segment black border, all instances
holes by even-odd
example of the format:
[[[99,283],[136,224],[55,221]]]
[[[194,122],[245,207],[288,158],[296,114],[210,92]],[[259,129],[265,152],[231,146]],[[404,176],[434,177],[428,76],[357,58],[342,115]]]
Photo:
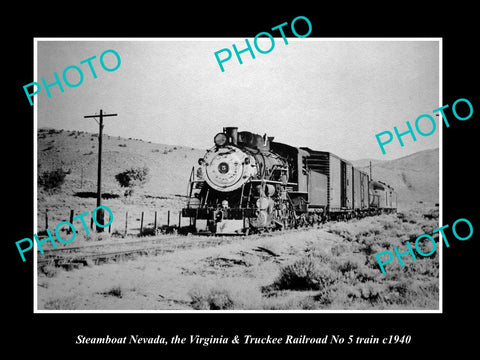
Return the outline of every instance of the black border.
[[[159,356],[168,352],[174,354],[193,349],[199,355],[211,355],[228,350],[236,353],[264,351],[297,354],[306,350],[325,357],[326,352],[338,354],[347,351],[359,355],[360,351],[375,355],[432,353],[444,349],[459,349],[463,352],[474,345],[473,316],[476,312],[475,280],[479,230],[478,214],[474,212],[477,196],[475,139],[479,113],[478,90],[473,88],[478,80],[475,31],[474,7],[456,2],[446,9],[444,4],[424,9],[405,3],[392,4],[388,9],[361,4],[353,7],[345,3],[334,9],[321,4],[307,9],[294,9],[292,4],[275,4],[275,10],[260,11],[258,5],[225,3],[209,7],[203,4],[197,10],[186,3],[180,11],[161,3],[131,4],[110,3],[103,8],[98,5],[58,8],[36,6],[17,11],[18,18],[14,25],[3,24],[4,35],[8,35],[4,68],[7,72],[5,131],[6,157],[4,172],[7,214],[5,244],[7,288],[4,294],[9,303],[4,309],[9,320],[3,322],[7,332],[6,344],[19,352],[27,346],[38,354],[94,354],[100,351],[115,354],[137,354],[144,351],[153,351]],[[234,37],[249,38],[300,15],[308,17],[314,27],[310,37],[443,37],[443,104],[451,104],[459,98],[468,98],[474,107],[474,117],[464,122],[452,120],[450,128],[443,128],[443,224],[452,224],[457,218],[468,218],[475,228],[473,238],[464,242],[453,240],[450,248],[444,250],[444,314],[33,314],[33,256],[21,263],[14,242],[30,235],[33,228],[33,112],[25,98],[22,86],[33,80],[33,37]],[[393,334],[407,334],[413,337],[410,345],[340,346],[311,345],[285,346],[260,345],[254,346],[128,346],[74,345],[77,334],[89,336],[125,336],[133,333],[147,336],[232,335],[305,335],[315,337],[327,334],[370,336],[387,336]]]

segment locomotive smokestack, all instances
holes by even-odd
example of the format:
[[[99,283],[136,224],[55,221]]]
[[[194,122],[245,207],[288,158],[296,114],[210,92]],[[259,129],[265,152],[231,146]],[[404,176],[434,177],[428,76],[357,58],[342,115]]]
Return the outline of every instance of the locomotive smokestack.
[[[233,145],[237,145],[238,141],[238,128],[236,127],[225,127],[224,130],[224,132],[229,140]]]

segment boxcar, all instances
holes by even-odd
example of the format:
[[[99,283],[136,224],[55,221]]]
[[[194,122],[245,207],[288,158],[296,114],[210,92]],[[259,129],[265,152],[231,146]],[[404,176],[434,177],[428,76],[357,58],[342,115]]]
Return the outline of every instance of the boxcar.
[[[352,178],[353,184],[353,209],[356,211],[365,211],[369,208],[368,195],[368,188],[369,178],[368,174],[358,169],[353,168],[353,180]]]
[[[327,192],[328,184],[328,177],[320,172],[309,169],[308,174],[308,194],[309,208],[314,209],[323,209],[323,211],[326,211],[328,204],[328,196]]]
[[[309,153],[306,160],[306,164],[314,178],[313,182],[320,182],[316,173],[320,174],[326,177],[323,181],[326,181],[326,194],[317,195],[326,197],[326,210],[333,218],[337,215],[367,212],[369,208],[369,178],[368,174],[352,166],[351,163],[330,152],[316,151],[309,148],[301,148]],[[312,199],[316,195],[309,192],[309,198]],[[320,189],[320,185],[315,187]]]
[[[301,148],[309,153],[306,163],[312,174],[318,173],[324,175],[327,184],[326,189],[326,193],[327,211],[331,214],[337,212],[342,212],[352,210],[352,191],[353,185],[351,181],[352,167],[348,162],[329,152],[317,151],[307,148]]]

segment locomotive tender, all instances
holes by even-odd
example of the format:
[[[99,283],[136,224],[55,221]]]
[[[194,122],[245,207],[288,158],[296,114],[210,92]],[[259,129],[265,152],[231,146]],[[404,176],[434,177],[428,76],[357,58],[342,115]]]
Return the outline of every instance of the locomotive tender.
[[[396,195],[393,188],[383,182],[370,180],[368,174],[354,167],[348,162],[329,152],[313,150],[307,147],[297,148],[286,144],[275,142],[273,137],[262,136],[246,131],[239,132],[236,127],[226,127],[214,137],[214,146],[198,161],[199,165],[196,173],[193,168],[189,180],[187,208],[182,209],[182,217],[189,217],[192,230],[197,233],[214,234],[247,234],[251,232],[311,225],[333,219],[346,219],[396,210]]]

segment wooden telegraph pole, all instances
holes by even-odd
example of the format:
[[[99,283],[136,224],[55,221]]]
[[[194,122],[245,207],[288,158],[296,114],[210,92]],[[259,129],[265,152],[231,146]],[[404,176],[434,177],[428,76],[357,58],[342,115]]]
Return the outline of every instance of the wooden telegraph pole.
[[[88,115],[83,118],[93,118],[99,125],[98,143],[99,141],[98,163],[97,186],[97,207],[101,206],[101,166],[102,144],[103,122],[103,118],[106,117],[117,116],[117,114],[104,114],[102,110],[100,110],[100,115]],[[98,209],[96,218],[99,224],[104,224],[104,216],[103,209]],[[103,228],[97,226],[97,232],[103,232]],[[96,117],[99,117],[99,121],[97,121]]]

